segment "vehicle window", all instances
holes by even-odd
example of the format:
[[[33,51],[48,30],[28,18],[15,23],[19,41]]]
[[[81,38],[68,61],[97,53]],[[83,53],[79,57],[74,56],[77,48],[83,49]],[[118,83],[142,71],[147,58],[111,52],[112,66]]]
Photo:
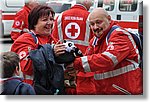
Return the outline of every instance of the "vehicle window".
[[[94,7],[95,9],[96,4],[92,3],[94,4],[90,7],[89,12],[93,11]]]
[[[89,12],[90,12],[95,8],[104,6],[103,5],[103,0],[97,0],[99,1],[94,1],[93,5],[90,7]]]
[[[24,6],[24,0],[15,0],[15,3],[14,0],[6,0],[5,3],[6,1],[6,6],[9,7],[20,7]]]
[[[64,11],[69,9],[71,6],[71,4],[67,4],[59,3],[49,3],[48,6],[50,6],[56,13],[60,13]]]
[[[98,7],[103,7],[103,0],[98,0]]]
[[[106,11],[110,11],[114,10],[115,0],[103,0],[103,7]]]
[[[136,11],[137,7],[137,0],[120,0],[119,3],[119,10],[122,11],[130,11],[128,12]]]

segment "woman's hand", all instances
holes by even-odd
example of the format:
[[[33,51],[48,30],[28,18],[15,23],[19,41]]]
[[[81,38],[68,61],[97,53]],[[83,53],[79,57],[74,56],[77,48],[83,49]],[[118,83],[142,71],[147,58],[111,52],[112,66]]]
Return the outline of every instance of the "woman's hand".
[[[54,48],[54,52],[55,56],[58,56],[64,53],[65,53],[66,48],[64,44],[63,44],[59,41],[55,44]]]

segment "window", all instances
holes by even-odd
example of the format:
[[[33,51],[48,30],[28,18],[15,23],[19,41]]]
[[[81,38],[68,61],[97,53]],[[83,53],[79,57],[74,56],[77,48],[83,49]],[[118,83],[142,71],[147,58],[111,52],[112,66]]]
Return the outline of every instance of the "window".
[[[103,8],[108,11],[112,11],[114,8],[115,4],[115,0],[103,0]]]
[[[103,0],[94,0],[94,2],[92,6],[90,7],[89,12],[90,12],[94,9],[98,7],[103,7]]]
[[[98,7],[103,7],[103,0],[98,0]]]
[[[130,11],[128,12],[136,11],[137,7],[137,0],[120,0],[119,3],[119,10],[122,11]]]
[[[50,6],[56,13],[60,13],[64,11],[69,9],[71,6],[71,4],[67,4],[63,3],[65,4],[61,3],[49,3],[48,6]]]
[[[112,11],[114,8],[115,4],[115,0],[95,0],[92,6],[91,6],[89,11],[91,12],[94,8],[101,7],[102,7],[107,11]]]
[[[15,0],[15,3],[14,0],[6,0],[5,2],[7,7],[20,7],[24,6],[24,1],[22,0]]]

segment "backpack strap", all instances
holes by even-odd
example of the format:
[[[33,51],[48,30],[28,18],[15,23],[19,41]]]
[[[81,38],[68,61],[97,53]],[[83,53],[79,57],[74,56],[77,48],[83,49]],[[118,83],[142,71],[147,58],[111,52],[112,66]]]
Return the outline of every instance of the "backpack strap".
[[[112,27],[108,33],[106,37],[106,43],[108,46],[108,41],[110,37],[110,36],[115,29],[119,28],[119,26],[116,25],[112,26]]]
[[[138,48],[139,53],[140,57],[140,62],[141,60],[140,64],[140,68],[143,68],[143,36],[137,33],[136,34],[129,31],[129,32],[131,35],[133,39],[136,44],[136,45]]]
[[[28,33],[33,37],[35,44],[38,44],[38,39],[36,35],[35,36],[34,32],[33,33],[32,31]]]
[[[135,42],[138,47],[139,51],[142,51],[143,47],[142,48],[143,45],[141,39],[144,39],[141,37],[143,36],[137,33],[136,34],[131,32],[129,32],[132,36]]]

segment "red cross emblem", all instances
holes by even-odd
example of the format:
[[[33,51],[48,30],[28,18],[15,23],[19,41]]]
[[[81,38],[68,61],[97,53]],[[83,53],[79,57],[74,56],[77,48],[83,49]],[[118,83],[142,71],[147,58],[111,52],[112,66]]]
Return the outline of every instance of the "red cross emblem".
[[[16,21],[15,24],[16,26],[20,26],[20,22],[18,21]]]
[[[108,46],[107,49],[108,50],[114,50],[114,46],[112,44]]]
[[[20,59],[24,58],[25,56],[26,58],[26,52],[25,51],[21,51],[19,54]]]
[[[65,33],[67,37],[71,39],[75,39],[79,36],[80,32],[80,28],[78,24],[74,22],[72,22],[68,24],[65,28]]]
[[[71,36],[75,36],[75,33],[79,32],[77,31],[79,30],[75,28],[75,25],[71,25],[71,29],[67,29],[69,30],[67,31],[71,33]]]

